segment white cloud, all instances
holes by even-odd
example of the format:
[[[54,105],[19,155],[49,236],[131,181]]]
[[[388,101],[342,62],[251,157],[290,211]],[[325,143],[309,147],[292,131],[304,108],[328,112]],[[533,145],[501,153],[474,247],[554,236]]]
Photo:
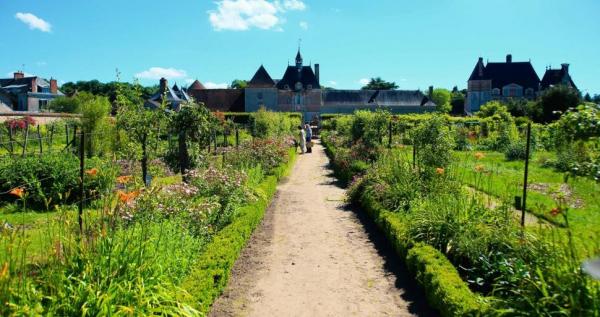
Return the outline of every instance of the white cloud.
[[[228,88],[228,84],[224,83],[217,83],[211,82],[207,82],[203,84],[207,89],[221,89]]]
[[[308,23],[305,21],[301,21],[299,24],[299,25],[302,29],[307,30],[308,28]]]
[[[337,86],[337,82],[335,81],[328,81],[329,85],[332,86]]]
[[[302,0],[284,0],[282,5],[279,1],[257,0],[220,0],[216,2],[217,9],[208,11],[209,21],[215,30],[224,30],[243,31],[252,28],[256,28],[266,30],[272,29],[281,30],[280,24],[284,23],[285,19],[281,15],[287,10],[303,10],[307,7]]]
[[[33,14],[29,13],[25,13],[20,12],[16,13],[15,18],[16,18],[29,26],[29,28],[33,30],[37,29],[43,32],[50,32],[52,27],[49,23],[40,18],[39,18]]]
[[[306,6],[304,2],[299,0],[284,0],[283,3],[284,8],[290,10],[297,10],[301,11],[306,9]]]
[[[135,75],[136,78],[145,79],[159,79],[163,77],[167,79],[174,79],[187,77],[187,74],[185,70],[180,70],[173,68],[151,67],[149,69],[136,74]]]
[[[371,80],[367,78],[363,78],[359,80],[358,83],[360,83],[362,85],[367,85],[370,81]]]
[[[191,78],[186,78],[185,81],[187,84],[192,84],[195,80]]]

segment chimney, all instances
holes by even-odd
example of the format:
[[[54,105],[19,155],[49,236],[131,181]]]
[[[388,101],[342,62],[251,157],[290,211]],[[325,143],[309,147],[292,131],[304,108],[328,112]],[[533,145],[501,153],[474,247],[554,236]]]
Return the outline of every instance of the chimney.
[[[512,63],[512,56],[511,54],[507,54],[506,57],[506,63]]]
[[[317,62],[315,65],[315,74],[317,82],[318,83],[320,84],[320,66]]]
[[[434,87],[433,86],[429,86],[428,96],[430,100],[432,99],[433,91]]]
[[[160,91],[159,91],[162,95],[167,89],[168,85],[168,81],[164,77],[160,79]]]
[[[24,73],[21,71],[17,71],[13,73],[14,77],[14,79],[20,79],[24,78]]]
[[[37,77],[33,77],[32,79],[31,77],[31,91],[32,93],[36,93],[38,92],[37,87],[38,87],[37,82]]]
[[[50,80],[50,90],[51,94],[57,94],[58,90],[57,84],[57,80],[52,78]]]
[[[561,63],[561,67],[562,71],[566,74],[569,74],[569,64],[567,63],[563,63],[562,65]]]
[[[483,67],[484,69],[483,62],[483,58],[481,57],[479,57],[478,64],[477,63],[478,71],[478,76],[481,77],[483,76]]]

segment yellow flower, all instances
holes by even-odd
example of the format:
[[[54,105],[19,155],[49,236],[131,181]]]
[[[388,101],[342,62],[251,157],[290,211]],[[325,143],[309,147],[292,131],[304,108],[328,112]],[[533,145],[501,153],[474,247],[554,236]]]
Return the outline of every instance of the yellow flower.
[[[445,171],[444,168],[439,167],[437,168],[436,169],[436,173],[439,175],[443,175]]]
[[[96,168],[91,168],[93,169],[86,170],[85,173],[86,174],[90,176],[96,176],[98,172],[98,169]]]
[[[474,155],[477,160],[479,160],[485,157],[485,154],[481,152],[476,152]]]
[[[24,189],[19,187],[12,189],[9,193],[12,195],[16,196],[20,198],[22,198],[24,194]]]

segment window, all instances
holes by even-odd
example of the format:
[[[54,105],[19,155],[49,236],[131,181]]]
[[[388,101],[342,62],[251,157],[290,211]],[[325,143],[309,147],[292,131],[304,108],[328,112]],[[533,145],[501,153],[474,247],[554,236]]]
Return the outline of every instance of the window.
[[[263,98],[263,93],[262,92],[258,92],[257,94],[257,98],[260,100],[264,99]]]
[[[40,110],[42,110],[46,108],[48,104],[48,100],[43,99],[39,99],[38,103],[39,109]]]
[[[500,94],[500,89],[496,88],[495,87],[492,91],[492,95],[495,96],[501,95]]]
[[[302,88],[302,84],[301,82],[297,82],[295,85],[295,89],[297,90],[301,90]]]
[[[284,89],[289,89],[290,88],[289,85],[285,84],[284,87]]]
[[[534,90],[531,88],[527,88],[525,91],[525,95],[529,97],[532,97],[534,94]]]

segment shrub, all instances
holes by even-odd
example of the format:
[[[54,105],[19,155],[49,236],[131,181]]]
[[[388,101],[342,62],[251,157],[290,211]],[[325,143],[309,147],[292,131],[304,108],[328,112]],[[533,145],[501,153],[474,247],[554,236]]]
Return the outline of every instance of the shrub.
[[[296,117],[291,117],[285,113],[278,113],[266,110],[265,108],[261,108],[258,112],[252,113],[250,119],[252,136],[260,138],[266,138],[279,137],[291,135],[295,135],[298,126],[302,124],[300,118]]]
[[[25,199],[29,207],[49,209],[53,205],[73,202],[79,199],[79,160],[75,155],[68,153],[52,153],[39,156],[30,156],[22,158],[11,158],[0,161],[0,192],[7,192],[14,188],[19,187],[25,191]],[[96,158],[86,161],[86,169],[90,172],[86,174],[84,186],[88,197],[96,197],[100,193],[105,193],[113,187],[116,173],[116,169],[114,165]],[[3,201],[10,201],[16,198],[7,193],[0,197]]]

